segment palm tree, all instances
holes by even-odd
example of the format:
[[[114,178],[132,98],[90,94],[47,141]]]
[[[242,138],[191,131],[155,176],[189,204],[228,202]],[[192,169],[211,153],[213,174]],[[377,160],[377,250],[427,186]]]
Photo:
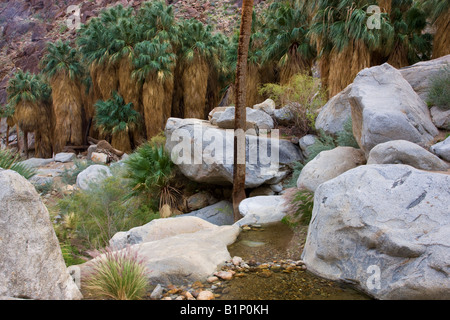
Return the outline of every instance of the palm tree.
[[[235,115],[235,129],[236,131],[234,141],[234,166],[233,189],[232,195],[233,199],[233,204],[234,220],[237,221],[242,217],[239,211],[239,205],[242,200],[246,198],[245,190],[246,156],[246,147],[244,130],[246,129],[246,86],[245,88],[249,46],[252,23],[253,0],[243,0],[240,31],[238,53],[236,73],[235,98],[236,96]]]
[[[52,140],[51,127],[52,123],[51,102],[51,88],[43,81],[41,76],[20,70],[9,80],[7,88],[9,115],[18,126],[24,133],[24,152],[28,158],[28,132],[35,132],[36,149],[35,152],[36,156],[49,159],[52,155]]]
[[[173,87],[173,72],[176,56],[172,52],[172,46],[167,42],[161,43],[156,39],[152,41],[147,40],[141,42],[136,45],[135,50],[136,55],[133,61],[135,69],[132,74],[135,80],[142,84],[142,100],[144,119],[148,139],[156,135],[164,128],[166,121],[170,116],[171,110],[171,103],[167,102],[168,97],[167,92],[171,92],[169,88]]]
[[[6,136],[6,147],[8,147],[9,143],[9,134],[10,128],[16,125],[16,124],[13,117],[15,112],[14,107],[13,107],[9,104],[4,104],[6,105],[0,107],[0,119],[5,118],[6,118],[7,129]]]
[[[246,93],[246,106],[250,107],[262,101],[262,98],[258,90],[262,82],[261,69],[263,62],[263,49],[266,38],[265,34],[262,32],[263,26],[261,20],[257,19],[255,12],[253,12],[252,23],[252,29],[250,39],[247,68]],[[228,67],[232,70],[236,70],[237,56],[239,33],[235,32],[227,51]],[[235,100],[233,96],[231,100]]]
[[[201,22],[192,19],[190,20],[182,20],[180,28],[182,33],[181,38],[181,46],[178,54],[181,74],[181,81],[183,96],[183,112],[185,118],[197,118],[204,119],[206,111],[207,93],[209,76],[212,69],[217,67],[218,63],[218,54],[221,42],[218,36],[213,35],[211,26],[204,26]]]
[[[308,35],[309,26],[306,11],[302,9],[298,1],[291,2],[284,1],[280,2],[275,2],[270,6],[267,19],[266,33],[267,33],[265,56],[265,61],[275,61],[278,65],[280,69],[280,80],[281,84],[287,83],[292,76],[298,73],[309,73],[315,56],[315,51],[310,42]]]
[[[137,36],[129,30],[135,31],[132,21],[131,22],[133,11],[132,7],[125,9],[122,5],[118,5],[102,11],[99,16],[90,20],[90,22],[82,27],[78,41],[78,45],[83,56],[85,63],[90,66],[89,70],[91,75],[94,93],[96,99],[106,100],[110,98],[113,92],[118,90],[119,86],[119,76],[118,71],[119,63],[122,57],[129,53],[130,45],[130,40]],[[111,55],[114,55],[114,61],[111,61]],[[125,63],[123,69],[128,67]],[[122,84],[122,87],[128,87]]]
[[[62,151],[67,144],[78,146],[83,144],[83,131],[82,116],[83,110],[81,94],[81,83],[83,75],[82,67],[80,63],[78,51],[70,46],[69,42],[63,42],[60,40],[54,43],[49,43],[47,49],[48,53],[44,57],[41,63],[43,67],[42,71],[46,76],[49,79],[53,94],[53,113],[55,117],[54,130],[55,144],[54,149],[56,153]]]
[[[450,1],[434,0],[423,0],[424,9],[429,13],[433,24],[436,30],[433,43],[433,52],[432,54],[433,58],[438,58],[445,55],[450,54]]]
[[[395,31],[387,35],[394,38],[392,39],[383,40],[385,44],[391,44],[393,46],[385,45],[381,52],[387,52],[388,58],[387,62],[398,69],[415,63],[421,60],[427,60],[431,58],[431,35],[423,32],[428,22],[426,12],[419,7],[417,2],[410,0],[393,1],[387,4],[389,10],[389,20]]]
[[[387,14],[381,14],[381,29],[369,29],[366,24],[367,20],[367,8],[372,4],[376,4],[376,1],[360,0],[356,1],[350,0],[333,0],[331,1],[319,1],[315,6],[316,13],[312,21],[309,33],[321,60],[321,70],[326,71],[321,74],[323,84],[327,84],[329,96],[332,96],[344,89],[348,84],[352,82],[357,73],[364,68],[371,66],[372,57],[371,52],[376,49],[382,48],[382,39],[391,39],[394,31],[388,20]]]
[[[130,153],[133,149],[132,142],[132,131],[139,125],[140,115],[133,107],[132,103],[125,104],[124,100],[117,92],[113,92],[113,95],[111,99],[106,101],[98,101],[95,105],[96,109],[95,120],[96,125],[100,130],[102,132],[112,135],[111,145],[116,149],[120,150],[126,153]]]

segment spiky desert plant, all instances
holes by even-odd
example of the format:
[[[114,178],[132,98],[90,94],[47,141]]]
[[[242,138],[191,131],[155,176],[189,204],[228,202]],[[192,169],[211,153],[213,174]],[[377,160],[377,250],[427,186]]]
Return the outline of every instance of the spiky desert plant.
[[[300,6],[298,1],[290,2],[283,1],[274,3],[270,6],[266,29],[267,35],[265,53],[265,61],[276,61],[280,69],[280,80],[281,84],[287,83],[292,76],[298,73],[309,73],[312,65],[312,62],[315,57],[315,52],[314,48],[311,44],[308,34],[309,27],[307,14]]]
[[[86,289],[95,296],[103,298],[118,300],[142,300],[148,289],[147,269],[145,265],[144,260],[140,259],[137,252],[130,248],[126,248],[119,251],[113,251],[110,247],[99,252],[99,256],[94,259],[91,273],[88,276],[86,282]]]
[[[37,170],[21,163],[19,161],[20,156],[17,154],[13,155],[10,150],[0,150],[0,168],[7,170],[11,170],[15,171],[27,179],[29,179],[35,175],[37,174]]]
[[[169,102],[167,93],[173,86],[173,70],[176,56],[172,52],[172,46],[167,42],[162,43],[155,39],[151,41],[146,40],[141,42],[136,45],[135,50],[136,54],[133,62],[135,69],[132,74],[135,80],[143,85],[142,92],[142,100],[144,119],[148,139],[156,135],[164,128],[166,121],[170,116],[171,110],[171,101]]]
[[[52,89],[53,105],[53,113],[55,118],[54,129],[54,152],[61,152],[66,144],[78,146],[83,144],[83,133],[82,116],[83,110],[81,94],[81,83],[84,73],[79,58],[80,58],[77,49],[71,47],[69,43],[59,40],[54,43],[49,43],[47,49],[47,53],[41,62],[43,72],[49,80]]]
[[[174,172],[174,165],[169,154],[165,151],[164,146],[160,146],[150,143],[146,143],[141,146],[126,160],[127,170],[126,178],[129,179],[129,185],[132,190],[131,196],[145,195],[150,200],[155,196],[158,200],[159,208],[166,204],[173,208],[177,207],[180,196],[180,191],[173,186]]]
[[[52,124],[51,99],[51,89],[43,80],[41,76],[19,70],[9,81],[7,86],[8,104],[9,108],[13,108],[14,110],[12,117],[14,121],[24,133],[24,147],[26,155],[28,156],[28,132],[35,132],[36,149],[35,152],[36,156],[47,158],[52,156],[52,137],[51,128]]]
[[[117,92],[113,92],[112,98],[106,101],[98,101],[95,105],[96,109],[95,120],[96,125],[100,130],[102,132],[112,135],[111,145],[115,148],[124,152],[127,153],[131,152],[132,148],[132,131],[139,125],[140,115],[133,107],[132,103],[125,104],[124,100]]]
[[[217,37],[213,35],[211,26],[204,26],[201,22],[192,19],[181,21],[181,46],[178,54],[181,73],[181,79],[183,91],[184,118],[197,118],[204,119],[206,111],[207,90],[209,75],[217,62],[218,55],[217,55],[219,43]]]
[[[428,13],[431,18],[433,25],[436,29],[433,42],[433,50],[432,54],[433,58],[438,58],[445,55],[450,54],[450,1],[432,0],[423,1],[424,8]]]

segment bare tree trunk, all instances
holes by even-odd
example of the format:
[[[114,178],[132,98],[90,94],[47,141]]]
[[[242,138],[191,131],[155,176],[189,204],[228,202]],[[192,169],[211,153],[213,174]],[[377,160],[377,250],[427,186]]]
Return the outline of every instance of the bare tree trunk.
[[[239,209],[240,202],[246,198],[245,190],[246,156],[245,136],[246,122],[246,82],[247,64],[252,22],[253,0],[243,0],[242,11],[242,17],[240,29],[236,75],[235,94],[235,125],[234,148],[234,157],[233,196],[233,204],[234,220],[236,221],[242,218]]]
[[[28,132],[26,131],[24,131],[24,151],[26,159],[28,159]]]
[[[9,144],[9,135],[10,127],[11,126],[7,125],[6,138],[6,148],[8,148]]]

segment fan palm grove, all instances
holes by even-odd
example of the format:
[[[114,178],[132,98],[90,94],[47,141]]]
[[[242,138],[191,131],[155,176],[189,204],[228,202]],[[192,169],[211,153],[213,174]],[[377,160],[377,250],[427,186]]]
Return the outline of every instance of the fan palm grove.
[[[91,19],[78,31],[76,41],[69,43],[58,41],[50,44],[41,64],[43,76],[19,72],[11,79],[8,91],[8,104],[16,112],[9,118],[11,126],[16,122],[23,132],[34,132],[39,136],[37,154],[47,156],[60,151],[67,145],[86,145],[87,134],[103,139],[121,140],[124,148],[135,148],[161,131],[169,116],[206,118],[210,110],[218,105],[225,93],[235,102],[235,76],[239,31],[230,36],[196,20],[187,20],[175,17],[172,6],[166,5],[164,1],[150,1],[142,4],[139,9],[118,5],[102,11],[99,16]],[[423,60],[439,57],[450,53],[449,26],[449,1],[429,0],[303,0],[290,1],[275,1],[259,14],[253,13],[246,71],[246,106],[251,106],[264,100],[257,88],[268,82],[288,83],[290,78],[297,73],[311,74],[314,66],[318,67],[322,84],[327,90],[330,97],[344,89],[361,69],[386,62],[398,68]],[[123,99],[123,103],[115,104],[127,109],[119,123],[127,123],[129,114],[133,116],[125,131],[117,130],[114,134],[97,125],[96,101],[116,101],[115,93]],[[367,24],[372,4],[380,7],[379,28],[368,28]],[[118,132],[128,132],[124,134],[118,139]],[[425,30],[434,30],[432,35]],[[139,116],[132,115],[131,109]]]

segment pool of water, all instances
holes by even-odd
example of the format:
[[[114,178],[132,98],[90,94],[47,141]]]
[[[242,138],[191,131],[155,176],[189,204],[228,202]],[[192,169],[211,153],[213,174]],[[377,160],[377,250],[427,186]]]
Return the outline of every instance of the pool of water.
[[[243,273],[224,284],[221,295],[218,299],[229,300],[365,300],[371,298],[346,285],[320,278],[305,270],[298,269],[292,270],[273,270],[269,269]],[[238,256],[255,264],[270,262],[275,262],[287,259],[300,260],[301,254],[306,237],[307,227],[300,227],[295,232],[283,223],[275,223],[246,231],[242,231],[236,242],[228,247],[231,256]]]

